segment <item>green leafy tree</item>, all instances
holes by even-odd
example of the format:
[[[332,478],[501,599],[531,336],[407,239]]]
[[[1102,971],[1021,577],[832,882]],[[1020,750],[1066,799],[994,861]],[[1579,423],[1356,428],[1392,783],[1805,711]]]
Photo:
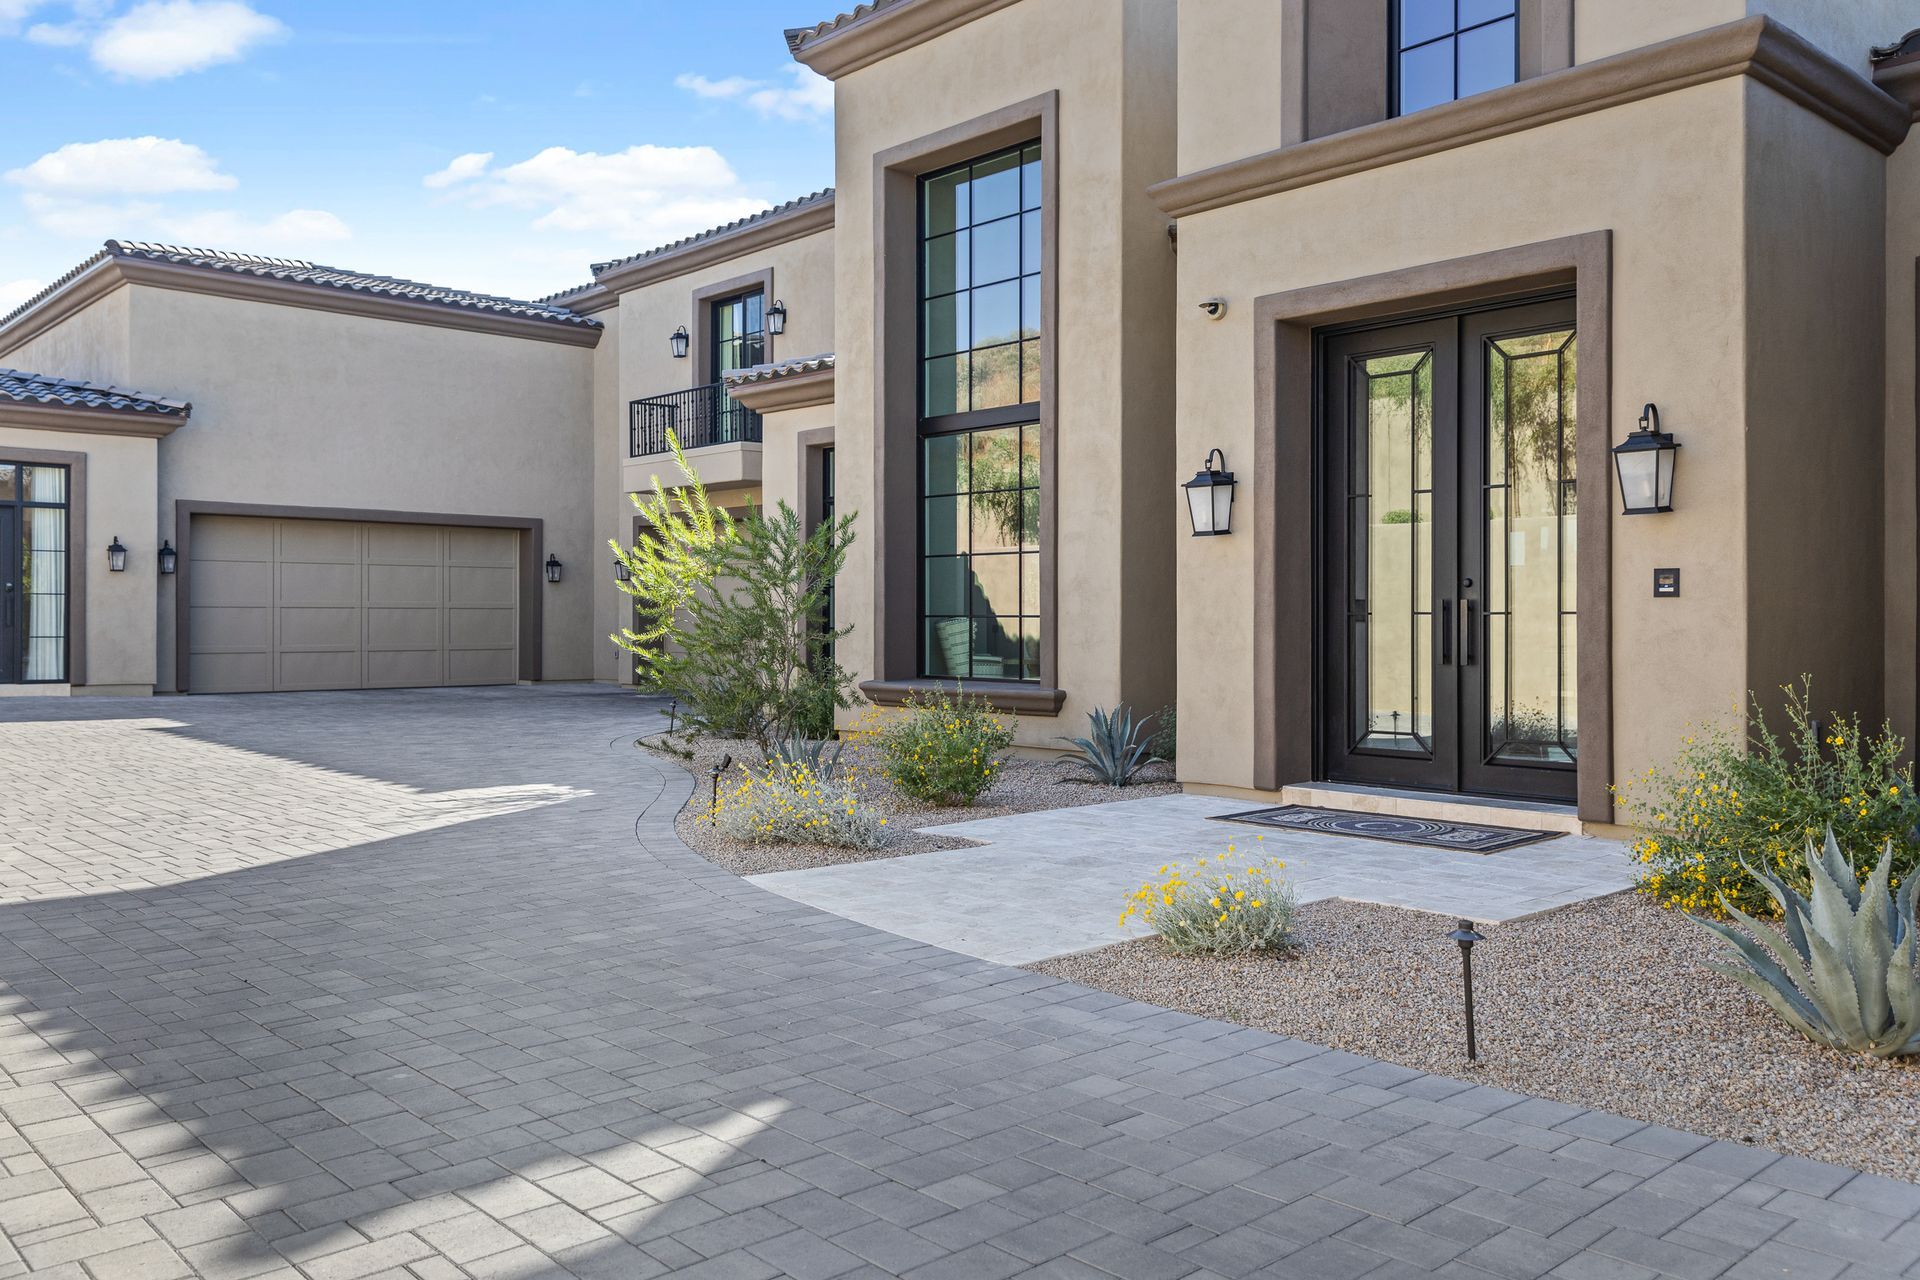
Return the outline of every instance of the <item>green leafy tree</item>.
[[[609,545],[629,577],[616,585],[634,601],[635,623],[610,636],[612,643],[636,657],[636,674],[643,686],[672,693],[664,679],[672,642],[687,626],[689,606],[703,592],[711,590],[727,550],[737,543],[741,534],[731,514],[714,504],[672,430],[666,440],[686,483],[667,488],[653,475],[651,493],[629,495],[644,525],[632,548],[610,538]]]

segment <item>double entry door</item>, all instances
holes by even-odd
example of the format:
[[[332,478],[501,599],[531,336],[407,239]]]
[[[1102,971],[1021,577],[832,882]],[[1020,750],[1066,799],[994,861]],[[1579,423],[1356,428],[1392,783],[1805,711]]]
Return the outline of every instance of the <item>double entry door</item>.
[[[1320,731],[1324,770],[1331,779],[1421,789],[1556,799],[1573,799],[1577,756],[1576,334],[1570,297],[1331,335],[1322,340],[1321,448],[1323,696]]]

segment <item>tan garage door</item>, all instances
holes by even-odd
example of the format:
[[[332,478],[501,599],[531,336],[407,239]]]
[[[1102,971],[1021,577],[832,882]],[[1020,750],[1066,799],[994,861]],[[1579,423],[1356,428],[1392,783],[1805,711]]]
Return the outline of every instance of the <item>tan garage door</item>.
[[[189,688],[196,693],[465,685],[512,683],[518,675],[518,532],[505,529],[203,515],[192,518],[189,573]]]

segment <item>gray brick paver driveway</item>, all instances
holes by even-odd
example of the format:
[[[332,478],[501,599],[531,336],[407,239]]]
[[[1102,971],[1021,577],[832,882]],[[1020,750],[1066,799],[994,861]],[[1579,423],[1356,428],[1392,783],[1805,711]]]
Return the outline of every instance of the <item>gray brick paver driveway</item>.
[[[109,701],[0,700],[0,1277],[525,1277],[1292,1277],[1841,1278],[1920,1276],[1920,1189],[1175,1014],[909,942],[775,896],[711,867],[675,841],[670,820],[692,782],[629,746],[651,714],[632,696],[585,687]]]

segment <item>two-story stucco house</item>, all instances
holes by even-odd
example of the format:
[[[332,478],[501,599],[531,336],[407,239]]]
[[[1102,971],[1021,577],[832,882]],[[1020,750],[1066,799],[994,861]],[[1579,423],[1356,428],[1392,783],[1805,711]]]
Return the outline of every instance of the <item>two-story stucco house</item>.
[[[527,303],[273,259],[114,242],[0,326],[0,561],[17,584],[0,626],[0,685],[63,692],[197,692],[633,677],[606,637],[625,620],[604,541],[637,533],[628,496],[674,480],[664,441],[672,429],[728,506],[786,501],[810,520],[856,511],[858,542],[833,594],[843,660],[875,704],[961,683],[1020,716],[1020,744],[1045,749],[1099,706],[1180,707],[1180,777],[1191,787],[1439,813],[1488,796],[1590,824],[1612,820],[1611,783],[1667,754],[1685,730],[1809,672],[1820,702],[1920,731],[1916,316],[1920,167],[1907,135],[1920,99],[1920,41],[1893,0],[886,0],[784,35],[791,56],[835,82],[834,187],[673,244],[593,266],[590,284]],[[1196,467],[1212,480],[1220,528],[1189,512]]]

